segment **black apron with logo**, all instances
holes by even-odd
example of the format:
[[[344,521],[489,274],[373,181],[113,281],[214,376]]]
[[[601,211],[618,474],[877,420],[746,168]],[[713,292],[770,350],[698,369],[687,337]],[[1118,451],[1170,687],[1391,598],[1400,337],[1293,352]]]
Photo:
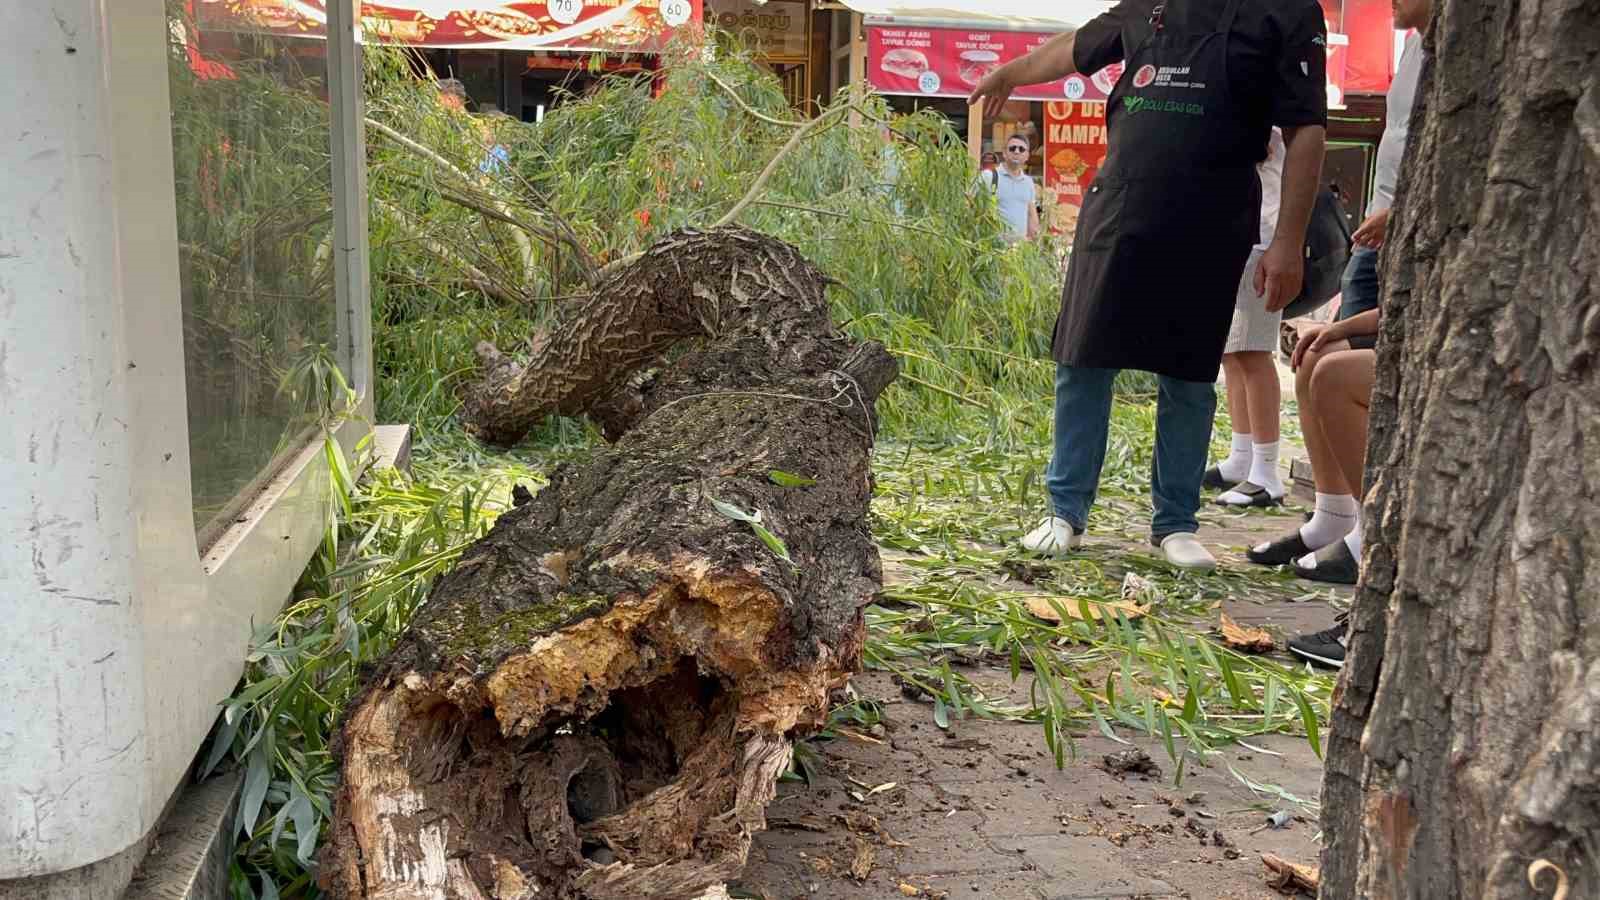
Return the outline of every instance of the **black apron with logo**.
[[[1126,57],[1125,69],[1107,102],[1108,157],[1086,194],[1077,227],[1052,347],[1057,362],[1073,366],[1138,369],[1192,381],[1216,380],[1242,273],[1258,236],[1261,190],[1254,163],[1263,157],[1270,124],[1240,106],[1229,90],[1227,64],[1229,36],[1240,0],[1229,0],[1216,31],[1199,32],[1165,26],[1162,5],[1153,10],[1150,34]]]

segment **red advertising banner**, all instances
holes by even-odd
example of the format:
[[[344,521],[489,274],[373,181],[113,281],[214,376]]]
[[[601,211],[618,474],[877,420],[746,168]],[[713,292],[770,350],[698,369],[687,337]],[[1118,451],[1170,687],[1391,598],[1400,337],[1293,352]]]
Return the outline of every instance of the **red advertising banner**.
[[[1108,151],[1104,101],[1053,101],[1045,104],[1045,132],[1043,148],[1045,169],[1045,197],[1052,232],[1070,236],[1074,233],[1084,194],[1104,162]]]
[[[468,0],[385,0],[381,3],[361,3],[362,28],[364,40],[450,48],[641,51],[659,50],[675,30],[702,17],[702,0],[537,0],[533,2],[472,2]],[[203,30],[268,32],[288,36],[323,37],[326,29],[326,0],[198,0],[196,26]]]
[[[868,27],[868,82],[878,93],[889,94],[966,98],[981,78],[996,67],[1022,56],[1056,35],[1047,33],[915,27],[886,25]],[[1023,100],[1094,100],[1107,98],[1122,70],[1120,64],[1088,77],[1076,75],[1050,83],[1019,88],[1011,97]]]
[[[1391,0],[1320,0],[1329,34],[1328,57],[1329,103],[1332,108],[1345,108],[1345,93],[1386,93],[1392,79],[1394,62],[1393,13]]]
[[[1350,36],[1345,87],[1349,93],[1386,93],[1392,80],[1395,57],[1392,3],[1388,0],[1344,0],[1342,31]]]

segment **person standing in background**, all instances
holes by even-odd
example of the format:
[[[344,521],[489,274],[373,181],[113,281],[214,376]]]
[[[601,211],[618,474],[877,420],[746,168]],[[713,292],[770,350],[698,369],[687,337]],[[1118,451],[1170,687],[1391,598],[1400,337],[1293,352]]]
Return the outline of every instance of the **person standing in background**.
[[[1279,470],[1279,412],[1281,396],[1277,367],[1272,356],[1278,343],[1282,312],[1267,312],[1266,299],[1255,288],[1256,271],[1277,227],[1285,150],[1281,129],[1272,128],[1266,159],[1256,166],[1262,189],[1260,234],[1239,283],[1233,317],[1222,359],[1226,388],[1226,403],[1232,427],[1231,455],[1205,473],[1204,486],[1229,489],[1216,499],[1223,506],[1268,507],[1280,504],[1286,492]]]
[[[1001,218],[1006,224],[1005,238],[1010,243],[1034,239],[1040,230],[1037,205],[1038,193],[1036,184],[1024,169],[1030,149],[1026,139],[1019,135],[1013,135],[1005,141],[1004,164],[998,169],[979,173],[980,184],[994,192]]]
[[[1405,43],[1398,70],[1387,98],[1387,120],[1378,150],[1375,190],[1365,219],[1353,236],[1355,246],[1344,276],[1341,307],[1333,325],[1311,325],[1301,330],[1299,345],[1312,348],[1305,363],[1297,365],[1296,391],[1302,428],[1309,446],[1320,439],[1320,424],[1311,413],[1314,403],[1309,381],[1320,357],[1350,349],[1370,349],[1376,345],[1375,333],[1345,334],[1344,322],[1379,307],[1378,257],[1383,245],[1409,131],[1409,125],[1423,59],[1419,29],[1425,27],[1431,14],[1432,0],[1396,0],[1395,27],[1412,30]],[[1350,483],[1337,466],[1314,466],[1315,502],[1312,518],[1291,533],[1252,548],[1247,555],[1254,564],[1277,566],[1303,560],[1307,569],[1316,566],[1315,554],[1343,540],[1350,559],[1360,562],[1360,483]]]
[[[1378,306],[1378,255],[1383,245],[1409,132],[1410,121],[1423,60],[1420,32],[1415,29],[1425,26],[1431,9],[1429,0],[1397,0],[1395,27],[1412,29],[1405,42],[1397,72],[1386,99],[1386,123],[1377,154],[1374,193],[1366,212],[1366,217],[1353,236],[1354,248],[1344,279],[1342,300],[1336,320],[1345,319]]]
[[[437,93],[437,100],[440,105],[455,112],[467,112],[468,93],[463,82],[455,78],[440,78],[435,81]]]
[[[1352,238],[1356,246],[1345,276],[1344,293],[1338,320],[1332,325],[1314,327],[1301,336],[1295,355],[1302,421],[1308,447],[1320,441],[1337,464],[1313,464],[1317,503],[1311,520],[1294,532],[1249,550],[1250,561],[1267,565],[1291,564],[1297,576],[1321,582],[1353,584],[1359,582],[1364,549],[1361,497],[1366,445],[1364,433],[1355,441],[1354,428],[1365,427],[1376,362],[1375,346],[1380,294],[1377,260],[1386,238],[1424,57],[1420,34],[1431,18],[1433,0],[1394,0],[1395,28],[1410,30],[1387,101],[1386,124],[1378,152],[1375,193],[1365,220]],[[1342,668],[1346,656],[1349,619],[1341,613],[1330,628],[1290,638],[1288,648],[1294,655],[1320,665]]]
[[[1016,87],[1096,72],[1117,61],[1126,64],[1107,104],[1108,156],[1083,200],[1052,344],[1056,367],[1053,455],[1046,476],[1052,507],[1048,517],[1021,539],[1024,550],[1054,556],[1067,555],[1081,543],[1106,454],[1115,376],[1126,367],[1159,375],[1152,495],[1151,542],[1174,567],[1209,570],[1217,561],[1198,539],[1198,509],[1216,402],[1215,383],[1236,299],[1239,278],[1259,237],[1260,183],[1255,166],[1263,160],[1273,125],[1283,129],[1286,150],[1279,222],[1256,270],[1255,285],[1269,311],[1282,310],[1303,287],[1305,238],[1324,155],[1327,114],[1325,17],[1317,0],[1245,0],[1179,5],[1158,0],[1125,0],[1077,30],[1060,35],[984,76],[968,100],[996,116]]]

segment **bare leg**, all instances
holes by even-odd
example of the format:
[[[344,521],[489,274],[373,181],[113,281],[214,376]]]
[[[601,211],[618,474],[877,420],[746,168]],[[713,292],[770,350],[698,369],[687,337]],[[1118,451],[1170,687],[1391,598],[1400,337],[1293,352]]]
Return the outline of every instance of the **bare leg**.
[[[1368,407],[1375,374],[1375,352],[1371,350],[1346,350],[1324,356],[1313,375],[1312,391],[1317,397],[1316,416],[1320,423],[1326,446],[1340,472],[1340,477],[1359,499],[1367,444]]]
[[[1368,426],[1368,409],[1375,371],[1375,353],[1371,350],[1344,350],[1325,354],[1312,373],[1310,392],[1315,399],[1314,418],[1318,421],[1324,441],[1343,482],[1358,490],[1362,485]],[[1356,514],[1352,526],[1342,536],[1342,545],[1329,544],[1333,549],[1304,556],[1295,563],[1297,572],[1304,577],[1353,583],[1356,577],[1351,561],[1358,565],[1361,557],[1361,525],[1357,498],[1349,498]],[[1328,576],[1315,574],[1324,564],[1325,558],[1333,574]],[[1341,545],[1347,552],[1339,553]]]
[[[1226,399],[1231,428],[1229,455],[1215,466],[1222,477],[1222,486],[1229,486],[1245,479],[1251,462],[1250,455],[1251,442],[1250,433],[1250,405],[1247,393],[1248,388],[1243,371],[1239,366],[1235,354],[1225,354],[1221,360],[1225,379]]]
[[[1300,422],[1307,450],[1312,464],[1316,490],[1320,494],[1353,495],[1354,491],[1345,479],[1345,473],[1339,465],[1333,449],[1324,432],[1323,423],[1318,414],[1320,397],[1314,396],[1312,385],[1315,372],[1328,354],[1348,349],[1348,342],[1339,341],[1323,348],[1322,352],[1307,352],[1296,372],[1296,393]]]
[[[1269,444],[1279,441],[1279,412],[1281,396],[1277,372],[1270,353],[1253,351],[1231,354],[1235,368],[1241,373],[1244,390],[1243,404],[1247,410],[1245,428],[1235,427],[1236,432],[1248,431],[1256,444]],[[1230,372],[1230,402],[1233,392],[1231,385],[1233,379]]]
[[[1224,374],[1226,391],[1226,403],[1233,434],[1252,434],[1251,404],[1249,400],[1249,388],[1246,371],[1239,358],[1241,354],[1230,353],[1222,356],[1222,366]]]
[[[1321,353],[1310,352],[1305,355],[1296,373],[1296,390],[1302,427],[1316,485],[1316,501],[1312,517],[1295,532],[1278,540],[1253,547],[1249,557],[1255,562],[1274,565],[1289,561],[1294,555],[1323,548],[1342,538],[1355,528],[1358,520],[1359,506],[1347,481],[1347,473],[1339,460],[1324,411],[1334,400],[1324,392],[1323,377],[1319,374],[1330,356],[1348,350],[1348,344],[1342,341],[1324,348]]]

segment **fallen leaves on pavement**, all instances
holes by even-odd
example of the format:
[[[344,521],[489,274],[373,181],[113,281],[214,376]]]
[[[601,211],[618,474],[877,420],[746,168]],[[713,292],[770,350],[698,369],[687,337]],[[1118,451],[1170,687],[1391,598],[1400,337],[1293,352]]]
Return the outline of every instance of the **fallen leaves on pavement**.
[[[1223,641],[1227,646],[1243,652],[1260,653],[1268,653],[1276,649],[1276,640],[1265,629],[1241,626],[1225,613],[1220,615],[1220,629]]]
[[[857,883],[866,881],[870,876],[876,861],[876,851],[870,843],[857,837],[854,841],[854,853],[850,868],[850,875]]]
[[[1024,599],[1030,613],[1039,618],[1052,623],[1063,622],[1062,612],[1072,619],[1083,620],[1085,608],[1090,620],[1097,621],[1114,610],[1120,611],[1125,618],[1136,619],[1146,614],[1146,608],[1130,601],[1108,601],[1086,600],[1082,604],[1074,598],[1031,595]]]

